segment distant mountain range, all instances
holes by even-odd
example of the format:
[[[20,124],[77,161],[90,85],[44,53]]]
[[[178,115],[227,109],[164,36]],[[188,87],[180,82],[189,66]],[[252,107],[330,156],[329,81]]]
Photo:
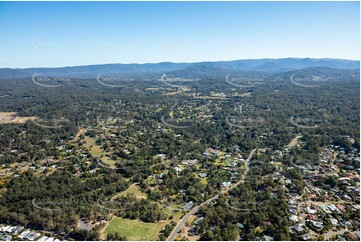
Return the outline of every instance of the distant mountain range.
[[[193,77],[217,75],[223,75],[227,73],[246,72],[260,72],[272,74],[291,71],[313,67],[321,67],[341,69],[356,69],[360,68],[360,61],[337,59],[323,58],[325,59],[303,58],[283,58],[281,59],[251,59],[228,61],[207,62],[187,63],[174,63],[168,62],[140,64],[109,64],[51,68],[28,68],[22,69],[4,68],[0,68],[0,79],[10,79],[31,77],[36,73],[45,76],[53,76],[88,78],[94,78],[101,74],[106,75],[133,76],[146,76],[166,74],[169,76],[188,77]]]
[[[290,71],[273,74],[271,79],[275,79],[276,80],[280,78],[287,79],[293,74],[296,73],[298,78],[305,78],[315,76],[322,76],[326,79],[330,78],[333,80],[359,80],[360,78],[360,70],[359,68],[353,69],[343,69],[324,67],[310,67],[306,68]]]

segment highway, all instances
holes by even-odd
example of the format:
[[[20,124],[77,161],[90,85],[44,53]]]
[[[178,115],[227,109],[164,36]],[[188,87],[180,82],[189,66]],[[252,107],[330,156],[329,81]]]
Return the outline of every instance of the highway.
[[[245,178],[249,171],[249,163],[254,153],[257,149],[253,149],[250,153],[248,157],[245,162],[245,168],[246,168],[241,179],[236,183],[219,192],[218,194],[190,210],[178,223],[169,236],[167,240],[168,241],[174,241],[175,238],[177,234],[184,226],[188,219],[198,211],[202,206],[206,205],[215,200],[218,199],[219,195],[223,194],[233,189],[241,184],[243,184],[245,180]]]

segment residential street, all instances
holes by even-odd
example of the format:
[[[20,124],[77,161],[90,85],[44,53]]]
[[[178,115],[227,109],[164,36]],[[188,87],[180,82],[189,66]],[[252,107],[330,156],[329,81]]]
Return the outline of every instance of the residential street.
[[[249,170],[249,163],[254,153],[257,149],[253,149],[250,153],[248,157],[245,161],[245,168],[246,168],[241,179],[241,180],[234,184],[223,190],[218,194],[190,210],[178,223],[176,227],[173,230],[167,240],[168,241],[174,241],[175,238],[178,232],[182,229],[189,218],[190,216],[195,214],[202,206],[206,205],[215,200],[218,199],[219,195],[227,192],[233,189],[239,185],[244,183],[245,179],[245,176],[248,174]]]

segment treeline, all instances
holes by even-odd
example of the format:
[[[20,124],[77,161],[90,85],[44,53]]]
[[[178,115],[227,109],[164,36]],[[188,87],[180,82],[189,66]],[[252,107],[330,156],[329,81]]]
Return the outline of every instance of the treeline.
[[[204,207],[199,211],[199,216],[204,217],[195,228],[195,232],[201,236],[200,240],[255,240],[263,235],[270,235],[276,240],[289,240],[290,238],[287,219],[288,215],[288,207],[284,193],[280,187],[280,183],[274,180],[268,175],[273,173],[274,166],[259,156],[258,160],[253,160],[249,175],[247,176],[244,184],[239,186],[230,192],[230,197],[221,195],[215,204]]]
[[[28,225],[37,226],[44,229],[69,233],[77,228],[77,224],[82,217],[91,221],[106,217],[107,211],[98,206],[97,202],[101,197],[108,196],[126,189],[130,185],[127,181],[123,179],[121,175],[114,173],[101,176],[93,177],[83,180],[73,176],[70,172],[64,171],[56,171],[52,174],[45,177],[40,178],[31,170],[18,177],[13,179],[6,185],[4,194],[0,199],[0,218],[1,222],[10,221]]]
[[[167,219],[167,215],[163,212],[161,207],[156,203],[146,199],[137,199],[136,195],[130,194],[125,195],[127,196],[121,196],[111,201],[112,207],[107,206],[114,211],[116,216],[121,217],[132,219],[138,219],[144,222],[152,223]]]

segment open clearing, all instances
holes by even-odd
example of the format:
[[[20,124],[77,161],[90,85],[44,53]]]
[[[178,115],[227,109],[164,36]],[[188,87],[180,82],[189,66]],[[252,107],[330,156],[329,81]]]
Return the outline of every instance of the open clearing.
[[[15,116],[18,114],[15,112],[0,112],[0,124],[17,123],[17,124],[22,123],[24,123],[28,121],[29,120],[35,119],[35,117],[25,117]]]
[[[208,182],[207,178],[201,178],[200,183],[204,185],[207,185],[208,183]]]
[[[86,148],[90,148],[91,146],[91,150],[90,151],[92,156],[98,158],[96,157],[102,156],[100,155],[107,153],[102,150],[100,145],[96,145],[96,141],[95,138],[90,137],[86,136],[84,140],[85,142],[85,146]]]
[[[193,93],[192,97],[196,99],[212,100],[229,100],[229,98],[228,97],[216,96],[197,96],[195,95],[197,94]]]
[[[154,241],[158,239],[158,235],[159,231],[163,229],[168,222],[168,221],[161,222],[157,223],[147,223],[136,220],[125,219],[118,217],[114,216],[105,229],[105,234],[117,232],[121,235],[127,237],[127,239],[132,241],[137,240],[137,241],[152,240]]]
[[[245,92],[243,93],[233,93],[233,96],[238,97],[250,97],[252,93],[253,92]]]
[[[120,196],[126,196],[128,194],[134,194],[138,199],[142,199],[142,198],[146,199],[147,198],[147,194],[142,192],[137,184],[133,184],[126,190],[119,193],[112,197],[112,199],[114,199]]]
[[[75,139],[77,139],[82,135],[83,135],[88,131],[84,128],[81,128],[78,132],[75,137]]]
[[[302,136],[301,135],[297,135],[288,145],[286,145],[287,148],[291,148],[296,146],[298,144],[299,140]]]
[[[115,168],[116,162],[105,155],[109,155],[110,153],[103,150],[100,145],[96,145],[96,139],[91,137],[85,136],[84,140],[85,142],[84,146],[88,149],[90,148],[90,152],[93,157],[96,158],[100,158],[100,159],[105,165],[110,167],[111,168]]]

